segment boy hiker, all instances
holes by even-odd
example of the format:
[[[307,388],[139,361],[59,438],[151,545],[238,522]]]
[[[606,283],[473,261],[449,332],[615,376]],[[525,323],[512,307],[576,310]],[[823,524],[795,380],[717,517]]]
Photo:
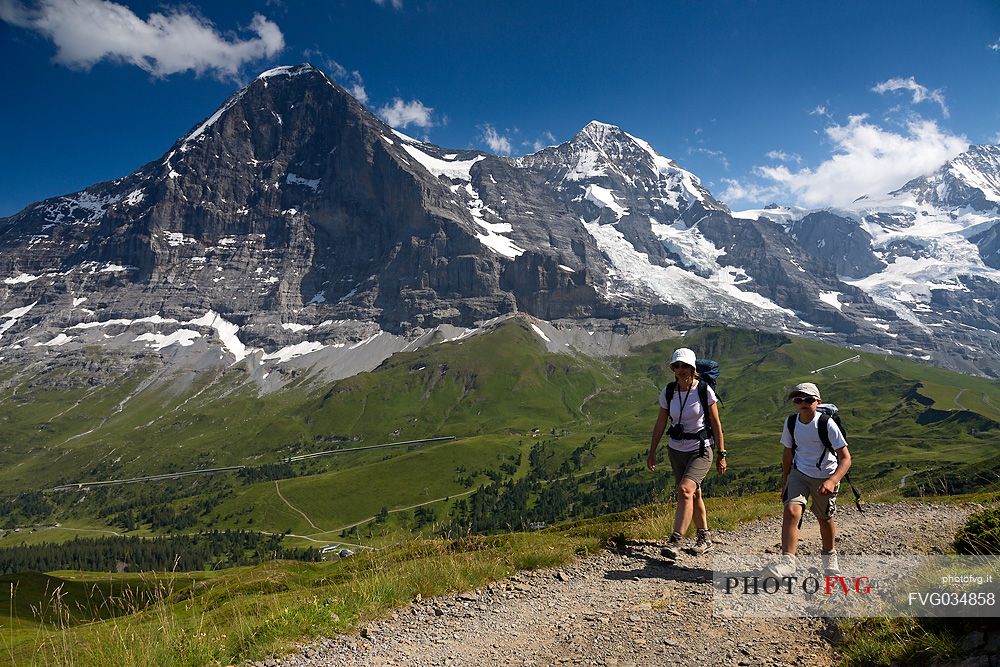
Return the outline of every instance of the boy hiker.
[[[812,499],[811,509],[818,519],[822,541],[822,556],[825,573],[831,575],[840,574],[835,544],[836,525],[834,517],[840,482],[851,466],[851,457],[846,440],[834,420],[819,413],[820,393],[815,383],[797,384],[787,396],[793,403],[797,414],[786,419],[780,441],[784,446],[782,469],[783,474],[782,499],[784,506],[781,541],[782,555],[778,563],[769,567],[769,573],[779,577],[792,576],[795,571],[795,555],[802,518],[808,499]],[[819,431],[821,425],[826,427],[830,447],[825,445]]]

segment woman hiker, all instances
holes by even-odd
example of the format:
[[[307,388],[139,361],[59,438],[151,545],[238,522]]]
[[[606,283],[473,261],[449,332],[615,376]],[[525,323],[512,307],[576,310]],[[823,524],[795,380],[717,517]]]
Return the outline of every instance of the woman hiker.
[[[696,544],[687,551],[694,555],[702,555],[712,547],[701,485],[713,462],[712,448],[717,449],[716,470],[721,476],[727,468],[723,429],[718,415],[717,396],[707,382],[700,381],[696,371],[696,354],[689,348],[678,348],[672,355],[670,367],[676,378],[661,393],[659,399],[660,411],[653,430],[647,464],[648,469],[654,472],[656,465],[656,451],[665,430],[669,436],[668,453],[676,484],[677,504],[673,532],[666,546],[661,551],[662,555],[675,559],[679,556],[682,538],[693,518],[697,531]],[[668,419],[673,425],[666,429]]]

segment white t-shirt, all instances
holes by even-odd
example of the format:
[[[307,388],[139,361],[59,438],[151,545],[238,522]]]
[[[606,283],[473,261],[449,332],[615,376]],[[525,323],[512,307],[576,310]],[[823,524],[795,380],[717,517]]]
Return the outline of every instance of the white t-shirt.
[[[824,448],[819,432],[819,420],[821,413],[817,412],[813,420],[808,423],[802,423],[797,417],[794,422],[796,450],[794,461],[795,468],[805,475],[813,478],[824,479],[829,477],[835,472],[838,462],[836,456]],[[837,450],[849,445],[832,417],[828,423],[828,432],[832,447]],[[788,422],[786,418],[780,441],[787,448],[792,448],[792,440],[787,427]],[[815,465],[821,460],[819,468]]]
[[[698,395],[698,387],[696,383],[689,391],[682,391],[675,389],[670,406],[666,402],[666,387],[662,390],[658,400],[661,408],[668,410],[671,417],[672,423],[681,423],[686,433],[696,433],[706,426],[708,418],[705,414]],[[700,449],[700,441],[696,439],[692,440],[676,440],[668,437],[668,447],[681,452],[692,452]],[[709,406],[717,403],[717,397],[711,386],[707,386],[707,402]],[[707,446],[714,446],[714,440],[710,438],[705,441]]]

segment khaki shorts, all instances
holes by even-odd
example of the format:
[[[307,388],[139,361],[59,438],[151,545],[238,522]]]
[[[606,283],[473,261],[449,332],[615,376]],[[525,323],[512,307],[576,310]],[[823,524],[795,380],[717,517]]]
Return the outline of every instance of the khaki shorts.
[[[676,484],[680,484],[683,478],[689,478],[699,487],[709,471],[713,462],[712,449],[706,446],[706,456],[699,456],[699,450],[691,452],[680,452],[668,446],[668,455],[675,479]]]
[[[796,502],[805,507],[808,499],[812,497],[811,511],[820,519],[828,519],[834,517],[836,510],[836,498],[841,485],[838,483],[833,494],[829,495],[819,495],[819,487],[827,478],[816,478],[810,477],[793,468],[789,475],[782,499],[785,506]]]

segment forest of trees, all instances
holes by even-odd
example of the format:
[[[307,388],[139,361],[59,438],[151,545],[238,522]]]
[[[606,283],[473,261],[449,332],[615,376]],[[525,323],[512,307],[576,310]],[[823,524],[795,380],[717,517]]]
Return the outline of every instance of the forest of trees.
[[[15,573],[29,571],[45,572],[65,569],[112,572],[124,566],[127,571],[192,571],[255,564],[274,559],[309,561],[320,561],[319,550],[307,548],[288,548],[282,545],[284,535],[269,535],[248,531],[213,531],[196,535],[149,538],[122,537],[79,538],[63,543],[30,545],[0,548],[0,573]]]
[[[599,441],[593,437],[566,457],[559,457],[554,447],[546,440],[535,444],[529,452],[529,474],[518,480],[498,481],[482,486],[468,498],[456,502],[451,511],[449,524],[442,530],[444,534],[490,533],[526,529],[532,524],[543,523],[548,524],[569,518],[590,517],[621,511],[648,502],[668,491],[668,475],[659,475],[652,478],[638,469],[628,469],[612,473],[606,469],[585,474],[578,473],[594,456],[594,450]]]
[[[567,453],[555,440],[540,440],[527,451],[527,475],[513,479],[524,463],[525,453],[501,456],[500,466],[473,470],[457,466],[454,480],[469,489],[482,477],[489,479],[469,496],[455,502],[444,518],[432,505],[418,506],[410,513],[399,514],[397,520],[413,530],[428,527],[445,536],[524,530],[573,518],[589,518],[664,499],[672,493],[673,479],[665,462],[663,474],[651,475],[645,469],[645,452],[639,452],[627,468],[593,470],[596,448],[604,437],[591,437],[585,444]],[[256,563],[273,558],[313,561],[320,557],[316,550],[282,548],[282,538],[242,529],[153,538],[111,537],[54,544],[0,548],[0,572],[64,569],[111,571],[127,563],[127,570],[200,570]],[[235,485],[294,477],[307,472],[284,462],[247,468],[228,478],[177,480],[151,485],[93,489],[84,496],[23,493],[0,500],[8,527],[45,521],[57,507],[81,511],[80,504],[127,532],[145,527],[154,532],[195,532],[212,521],[213,511],[237,492]],[[708,496],[776,489],[780,481],[780,468],[768,469],[745,469],[720,478],[711,474],[702,485]],[[253,505],[219,518],[228,523],[247,513],[246,524],[253,523]],[[382,507],[375,517],[375,526],[389,522],[390,508]],[[914,474],[914,488],[934,482]],[[341,536],[359,535],[357,526],[342,532]]]

